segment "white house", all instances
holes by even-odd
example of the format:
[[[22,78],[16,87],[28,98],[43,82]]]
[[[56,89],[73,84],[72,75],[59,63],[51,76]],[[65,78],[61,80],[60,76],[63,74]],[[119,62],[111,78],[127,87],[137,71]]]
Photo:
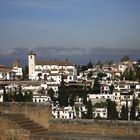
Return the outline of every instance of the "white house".
[[[11,69],[1,64],[0,65],[0,80],[7,80],[11,79],[11,75],[12,75]]]
[[[52,110],[52,117],[55,118],[69,119],[74,119],[76,114],[75,115],[75,111],[74,107],[69,106],[67,107],[60,108],[58,107],[53,107]]]
[[[33,102],[39,102],[37,103],[41,102],[44,102],[51,101],[51,98],[50,97],[46,95],[42,95],[38,94],[39,95],[33,95]]]
[[[93,118],[97,118],[97,117],[106,119],[107,117],[107,108],[93,108]]]
[[[36,54],[32,52],[28,55],[28,59],[29,75],[29,79],[32,80],[37,80],[41,79],[45,80],[54,81],[58,83],[62,82],[61,81],[61,77],[63,74],[65,82],[74,81],[76,79],[77,75],[77,71],[76,67],[73,63],[68,60],[64,60],[62,61],[58,60],[54,60],[50,61],[51,60],[43,61],[36,61]]]

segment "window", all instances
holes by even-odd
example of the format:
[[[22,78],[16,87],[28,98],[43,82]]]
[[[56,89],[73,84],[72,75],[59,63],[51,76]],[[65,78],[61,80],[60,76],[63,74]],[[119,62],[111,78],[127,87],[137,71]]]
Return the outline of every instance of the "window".
[[[30,57],[32,60],[32,55]]]
[[[71,118],[71,113],[69,113],[69,118]]]

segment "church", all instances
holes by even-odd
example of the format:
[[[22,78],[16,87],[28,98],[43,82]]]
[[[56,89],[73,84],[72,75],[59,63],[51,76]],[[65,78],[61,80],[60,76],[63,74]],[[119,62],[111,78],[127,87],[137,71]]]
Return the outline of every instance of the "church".
[[[77,70],[76,65],[75,65],[70,61],[66,59],[67,60],[49,60],[43,61],[45,60],[39,61],[37,61],[36,58],[36,54],[34,52],[30,52],[28,55],[28,61],[29,75],[29,79],[32,80],[40,80],[53,81],[59,84],[61,82],[61,78],[63,74],[64,80],[66,82],[68,82],[76,80],[77,74]]]

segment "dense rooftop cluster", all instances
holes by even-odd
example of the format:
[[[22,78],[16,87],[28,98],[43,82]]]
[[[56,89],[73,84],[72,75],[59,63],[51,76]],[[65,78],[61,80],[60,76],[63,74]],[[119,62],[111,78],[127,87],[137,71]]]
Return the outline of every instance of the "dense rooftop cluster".
[[[122,61],[116,63],[112,61],[101,63],[100,60],[97,64],[93,64],[90,62],[86,65],[81,66],[77,66],[68,60],[38,61],[36,59],[36,54],[32,52],[28,55],[28,66],[24,69],[20,67],[19,61],[15,61],[12,68],[5,67],[4,65],[0,65],[0,78],[1,82],[0,97],[0,102],[12,101],[25,102],[50,102],[52,109],[52,118],[75,119],[75,118],[90,119],[111,119],[134,120],[139,120],[140,118],[140,61],[131,61],[126,56],[120,60]],[[27,81],[22,83],[22,80]],[[7,82],[12,80],[12,82]]]

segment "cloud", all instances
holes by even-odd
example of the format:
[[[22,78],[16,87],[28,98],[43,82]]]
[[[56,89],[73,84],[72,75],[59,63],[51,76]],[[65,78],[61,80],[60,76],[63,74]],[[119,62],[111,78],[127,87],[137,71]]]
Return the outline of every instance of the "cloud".
[[[75,47],[70,47],[56,46],[52,46],[50,47],[39,47],[35,48],[35,52],[36,50],[38,54],[43,54],[45,52],[47,54],[56,56],[57,54],[57,56],[60,55],[60,56],[63,55],[69,56],[72,55],[83,55],[83,53],[86,53],[86,49],[85,48]]]
[[[20,61],[22,65],[28,64],[27,63],[27,58],[28,54],[30,51],[34,51],[37,55],[37,60],[48,60],[57,59],[62,60],[67,58],[72,61],[76,64],[86,64],[90,61],[93,61],[91,62],[95,63],[100,60],[102,61],[111,60],[120,60],[124,55],[128,55],[131,58],[135,60],[139,59],[140,57],[140,48],[136,49],[129,48],[123,49],[125,48],[116,48],[100,47],[92,47],[89,49],[77,47],[70,47],[56,46],[50,47],[52,46],[39,46],[41,47],[37,47],[34,49],[29,49],[25,47],[19,48],[14,48],[10,50],[0,50],[0,63],[9,64],[11,64],[14,59],[18,58]]]
[[[7,55],[12,55],[16,52],[15,51],[14,49],[9,49],[11,50],[0,50],[0,57],[9,56]]]

